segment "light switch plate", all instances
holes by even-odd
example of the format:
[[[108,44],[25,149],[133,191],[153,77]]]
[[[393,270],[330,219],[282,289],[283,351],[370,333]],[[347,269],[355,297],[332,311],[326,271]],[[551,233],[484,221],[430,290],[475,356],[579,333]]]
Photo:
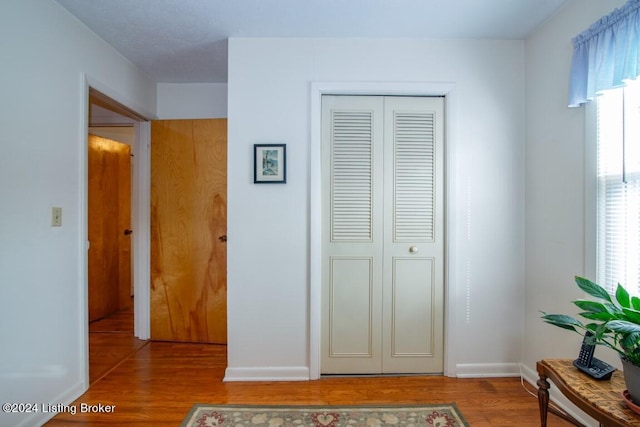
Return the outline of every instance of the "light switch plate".
[[[62,208],[60,207],[52,207],[51,226],[56,227],[58,227],[62,226]]]

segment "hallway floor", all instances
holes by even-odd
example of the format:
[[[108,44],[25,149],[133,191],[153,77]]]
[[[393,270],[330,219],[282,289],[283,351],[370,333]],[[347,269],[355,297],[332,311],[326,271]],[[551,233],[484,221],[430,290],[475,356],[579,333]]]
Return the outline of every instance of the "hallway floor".
[[[538,405],[534,387],[528,384],[523,387],[519,378],[490,378],[462,379],[434,376],[330,377],[314,381],[282,382],[223,382],[227,363],[227,348],[222,345],[142,341],[133,338],[133,312],[124,312],[92,324],[90,328],[91,387],[70,406],[79,407],[82,403],[90,405],[114,405],[113,413],[60,413],[45,426],[178,426],[194,403],[227,404],[320,405],[379,405],[439,403],[455,402],[470,425],[474,427],[540,426]],[[547,425],[559,427],[572,425],[550,413]]]
[[[102,378],[121,363],[134,354],[149,342],[134,337],[134,313],[132,307],[105,318],[89,323],[89,372],[90,384],[92,385]]]

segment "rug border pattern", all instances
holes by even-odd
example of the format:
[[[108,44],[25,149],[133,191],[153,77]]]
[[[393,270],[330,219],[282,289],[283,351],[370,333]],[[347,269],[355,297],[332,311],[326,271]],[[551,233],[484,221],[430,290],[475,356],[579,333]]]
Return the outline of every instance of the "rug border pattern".
[[[416,404],[400,405],[396,404],[384,405],[299,405],[295,404],[287,405],[233,404],[224,404],[194,403],[184,418],[179,427],[188,427],[190,423],[195,421],[193,418],[199,409],[203,407],[222,410],[242,410],[253,411],[262,409],[266,411],[298,411],[305,410],[314,411],[318,410],[329,411],[371,411],[377,409],[403,410],[420,409],[436,409],[441,408],[449,410],[451,409],[463,427],[471,427],[466,420],[455,402],[442,402],[444,403],[426,404]]]

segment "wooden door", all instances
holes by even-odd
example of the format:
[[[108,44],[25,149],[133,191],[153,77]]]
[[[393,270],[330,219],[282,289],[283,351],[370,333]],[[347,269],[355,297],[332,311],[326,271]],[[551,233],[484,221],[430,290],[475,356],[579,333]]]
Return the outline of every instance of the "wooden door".
[[[443,99],[438,98],[323,96],[323,114],[323,263],[321,372],[341,374],[366,373],[438,373],[443,371],[443,297],[444,291],[443,268]]]
[[[88,140],[88,235],[90,244],[88,254],[88,277],[89,321],[97,320],[131,306],[131,237],[124,231],[131,228],[131,151],[129,145],[90,134]]]
[[[168,120],[151,122],[151,339],[156,340],[188,342],[226,343],[226,176],[227,158],[226,119],[204,119],[200,120]]]

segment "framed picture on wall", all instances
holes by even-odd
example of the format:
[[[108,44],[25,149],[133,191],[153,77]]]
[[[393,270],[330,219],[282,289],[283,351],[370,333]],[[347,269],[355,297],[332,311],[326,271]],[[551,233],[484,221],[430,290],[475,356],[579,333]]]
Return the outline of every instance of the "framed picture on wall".
[[[286,144],[254,144],[254,183],[286,183]]]

